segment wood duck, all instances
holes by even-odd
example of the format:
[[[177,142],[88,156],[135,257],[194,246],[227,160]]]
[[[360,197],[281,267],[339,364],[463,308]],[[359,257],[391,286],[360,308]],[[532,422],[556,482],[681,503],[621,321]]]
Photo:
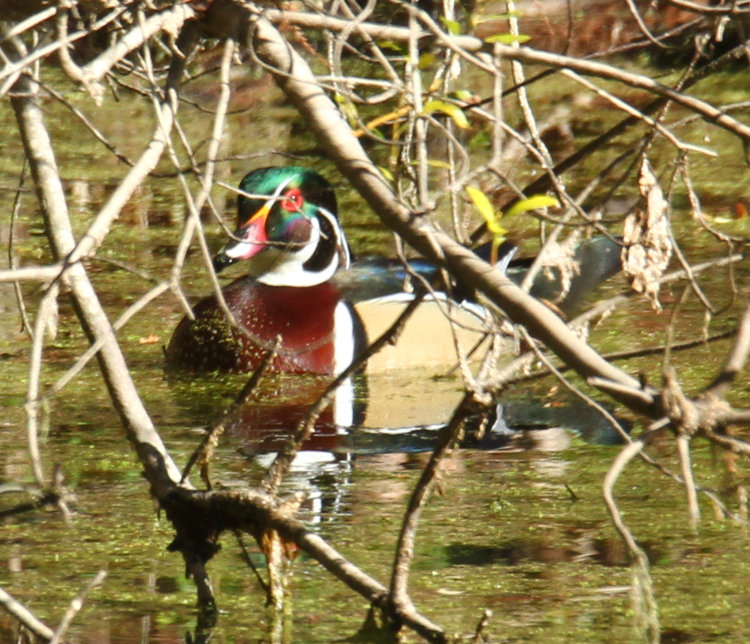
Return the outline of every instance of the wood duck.
[[[359,318],[332,279],[335,272],[350,265],[350,255],[346,239],[337,217],[336,199],[331,185],[317,173],[307,168],[292,166],[259,168],[246,175],[239,185],[237,229],[232,239],[215,257],[213,262],[216,272],[242,259],[248,270],[247,275],[232,282],[222,290],[227,307],[242,330],[230,322],[214,296],[203,299],[194,308],[194,319],[184,317],[174,332],[166,353],[167,367],[200,372],[213,371],[247,372],[255,369],[280,334],[282,342],[269,369],[279,372],[325,374],[338,373],[349,365],[364,341],[364,332]]]
[[[240,328],[230,322],[214,295],[203,299],[194,308],[194,320],[187,316],[177,326],[166,352],[167,368],[199,372],[220,371],[253,372],[280,334],[282,343],[269,369],[275,372],[335,374],[345,369],[366,343],[387,329],[413,295],[401,292],[405,274],[400,264],[379,260],[357,263],[352,270],[336,271],[351,267],[347,240],[338,220],[336,200],[332,186],[316,172],[303,166],[258,168],[245,176],[239,185],[237,228],[232,239],[213,259],[216,272],[242,259],[249,272],[222,289],[226,304]],[[468,295],[457,290],[452,298],[437,298],[421,304],[394,347],[387,347],[368,362],[368,374],[405,365],[412,367],[452,366],[456,364],[455,332],[464,349],[471,349],[483,336],[483,309],[469,302],[455,303]],[[583,265],[562,307],[576,303],[582,293],[620,270],[619,246],[604,237],[583,242],[577,253]],[[507,266],[517,249],[509,242],[502,246],[498,266],[519,282],[529,267]],[[531,292],[551,299],[559,285],[541,273]],[[418,259],[411,267],[428,278],[439,273],[433,265]],[[452,326],[445,313],[460,323]],[[363,302],[358,291],[367,292]]]

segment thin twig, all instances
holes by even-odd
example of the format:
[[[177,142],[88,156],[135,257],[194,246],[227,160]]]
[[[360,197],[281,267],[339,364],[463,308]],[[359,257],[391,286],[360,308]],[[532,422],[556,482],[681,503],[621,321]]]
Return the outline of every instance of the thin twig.
[[[747,304],[740,320],[733,345],[728,353],[723,366],[713,383],[704,390],[703,395],[719,399],[724,398],[739,373],[744,367],[750,353],[750,300]]]
[[[640,600],[640,607],[643,611],[644,630],[649,642],[656,644],[659,640],[659,626],[656,602],[654,597],[647,556],[638,545],[623,519],[613,494],[614,485],[624,469],[637,454],[641,452],[651,435],[650,431],[624,447],[615,459],[605,477],[603,484],[603,496],[614,525],[624,542],[634,560],[634,580],[633,589]]]
[[[459,436],[466,418],[477,411],[478,400],[474,392],[466,392],[447,425],[441,429],[437,437],[429,460],[423,470],[410,498],[404,517],[396,548],[396,553],[393,566],[389,595],[389,601],[397,615],[409,615],[415,610],[408,593],[408,579],[414,548],[417,527],[422,510],[436,479],[439,475],[439,466],[443,459]]]
[[[205,468],[211,457],[211,453],[225,429],[236,417],[252,395],[261,379],[265,374],[269,364],[275,357],[281,344],[281,336],[278,335],[274,348],[266,353],[256,369],[220,419],[212,425],[199,445],[195,449],[183,470],[180,485],[185,482],[194,464],[200,461]],[[204,472],[204,480],[208,489],[212,488],[206,472]]]
[[[586,404],[594,409],[601,414],[606,421],[612,426],[625,443],[631,440],[629,435],[618,420],[602,405],[569,382],[563,375],[550,361],[537,345],[525,329],[522,326],[519,330],[527,344],[531,345],[532,350],[537,357],[546,367],[563,385],[567,389]]]
[[[48,644],[60,644],[60,643],[72,621],[83,606],[83,601],[88,593],[101,583],[106,577],[108,573],[104,570],[100,570],[86,586],[71,602],[63,618],[58,626]]]
[[[676,439],[683,482],[686,494],[689,521],[692,528],[696,529],[700,520],[700,511],[697,496],[697,491],[693,474],[690,452],[690,437],[683,433],[679,433]]]
[[[270,494],[275,494],[281,482],[287,474],[298,451],[314,430],[315,424],[320,415],[331,402],[337,389],[361,368],[370,357],[395,340],[408,319],[414,312],[422,301],[425,291],[418,292],[387,330],[373,342],[343,371],[329,384],[286,440],[284,447],[279,452],[264,476],[261,486]]]

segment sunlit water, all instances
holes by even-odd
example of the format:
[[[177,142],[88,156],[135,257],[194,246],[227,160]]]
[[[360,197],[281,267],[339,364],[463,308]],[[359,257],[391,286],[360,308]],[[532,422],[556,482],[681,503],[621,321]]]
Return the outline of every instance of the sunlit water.
[[[628,558],[601,501],[601,481],[618,450],[610,424],[551,380],[514,387],[500,400],[499,417],[479,440],[471,433],[445,463],[439,489],[425,510],[418,536],[410,590],[418,608],[450,632],[471,634],[486,608],[494,611],[487,631],[496,641],[631,641],[637,639]],[[155,514],[139,469],[93,365],[49,403],[41,442],[46,474],[59,462],[75,499],[71,524],[49,509],[9,517],[0,526],[0,584],[52,626],[60,620],[69,602],[101,568],[108,570],[107,580],[90,594],[70,630],[70,640],[86,644],[180,642],[196,628],[195,594],[178,555],[166,552],[173,535],[168,522]],[[325,418],[284,488],[308,492],[299,516],[366,571],[387,585],[396,537],[406,503],[438,429],[460,397],[460,381],[399,372],[357,384],[360,424],[344,430]],[[682,489],[642,463],[629,467],[616,489],[626,520],[650,558],[665,641],[741,642],[750,638],[748,549],[743,529],[715,517],[714,509],[702,499],[703,521],[698,535],[689,530]],[[168,380],[162,370],[162,347],[182,314],[175,298],[164,295],[118,335],[146,404],[179,466],[184,465],[206,426],[217,419],[244,382],[239,376]],[[89,270],[112,317],[168,274],[184,210],[182,198],[155,181],[138,194]],[[268,377],[265,394],[222,439],[210,474],[215,484],[230,487],[258,481],[288,429],[303,416],[319,380]],[[330,642],[355,634],[366,613],[365,603],[304,555],[296,561],[287,638],[296,642]],[[0,350],[4,379],[0,391],[0,482],[30,482],[23,415],[28,351],[11,286],[0,285]],[[238,642],[266,640],[269,629],[262,592],[229,536],[224,536],[223,549],[209,566],[221,611],[213,642]],[[80,152],[73,146],[58,151],[80,228],[105,198],[122,169],[111,163],[81,166]],[[636,302],[617,311],[591,340],[607,351],[656,344],[665,317]],[[736,509],[747,476],[745,467],[698,443],[694,452],[697,478]],[[62,297],[58,334],[45,351],[44,386],[50,387],[86,345],[68,302]],[[22,264],[45,260],[42,232],[30,194],[25,196],[16,229],[16,253]],[[389,234],[367,219],[355,222],[362,204],[344,194],[344,219],[357,252],[382,250]],[[726,345],[716,344],[674,357],[690,386],[710,374]],[[209,289],[197,258],[189,260],[185,282],[192,296]],[[676,323],[676,334],[692,332],[703,320],[700,307],[688,305]],[[666,435],[652,450],[673,471],[679,469],[673,447]],[[292,126],[283,110],[263,137],[284,140]],[[267,155],[223,169],[233,182],[247,166],[279,161]],[[658,360],[627,365],[658,382]],[[13,641],[12,619],[0,614],[0,642]],[[0,496],[3,509],[29,499],[22,493]],[[708,283],[723,298],[726,275],[719,271]],[[3,182],[13,186],[18,168],[2,167]],[[238,116],[232,140],[237,142],[248,123]],[[680,296],[679,290],[663,294],[666,306]],[[39,290],[26,286],[27,301],[34,303]],[[616,279],[604,288],[617,293],[623,284]],[[262,570],[263,560],[250,543],[253,560]],[[615,407],[614,411],[629,428],[633,421]],[[717,188],[716,209],[728,207]],[[9,229],[3,220],[0,237],[6,243]],[[4,211],[10,211],[8,193],[3,193]],[[220,233],[214,231],[210,242],[220,244]],[[10,141],[8,159],[19,151]]]

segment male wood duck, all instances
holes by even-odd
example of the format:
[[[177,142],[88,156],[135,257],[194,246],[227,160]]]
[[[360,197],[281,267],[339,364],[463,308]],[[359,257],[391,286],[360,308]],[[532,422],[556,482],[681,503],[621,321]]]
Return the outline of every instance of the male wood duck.
[[[392,263],[378,261],[361,263],[356,270],[339,272],[350,267],[350,255],[345,235],[338,221],[336,199],[331,185],[316,172],[303,166],[257,168],[245,176],[239,186],[237,229],[232,239],[213,259],[216,272],[243,259],[248,274],[230,283],[222,292],[228,308],[243,331],[230,322],[214,295],[203,299],[194,308],[194,319],[184,317],[174,332],[166,352],[167,368],[201,372],[215,371],[246,372],[254,370],[280,334],[282,342],[269,370],[294,373],[335,374],[343,370],[366,344],[386,329],[412,296],[407,293],[392,295],[403,279],[403,270]],[[479,306],[440,298],[421,304],[394,348],[389,346],[368,362],[368,373],[399,367],[440,366],[456,364],[455,332],[466,351],[483,337],[483,312]],[[578,254],[585,263],[580,272],[586,289],[620,270],[619,249],[616,243],[600,238],[583,244]],[[541,274],[532,291],[548,297],[550,281]],[[370,282],[369,300],[358,303],[357,282]],[[501,248],[503,271],[516,249],[510,243]],[[437,270],[428,263],[417,261],[413,267],[424,275]],[[525,269],[510,268],[509,275],[520,281]],[[451,327],[446,312],[460,324]],[[574,282],[572,294],[584,290]]]
[[[237,229],[232,239],[215,257],[213,262],[216,273],[237,261],[244,260],[248,275],[232,282],[222,290],[227,307],[243,330],[230,323],[215,296],[204,298],[194,308],[195,319],[184,317],[173,334],[166,355],[167,367],[201,372],[212,371],[248,372],[255,369],[280,334],[282,340],[277,355],[269,366],[270,371],[321,374],[338,373],[348,366],[364,342],[364,332],[359,318],[332,279],[335,272],[350,265],[350,255],[346,239],[337,217],[336,199],[331,185],[317,173],[303,166],[257,168],[245,176],[239,186]]]

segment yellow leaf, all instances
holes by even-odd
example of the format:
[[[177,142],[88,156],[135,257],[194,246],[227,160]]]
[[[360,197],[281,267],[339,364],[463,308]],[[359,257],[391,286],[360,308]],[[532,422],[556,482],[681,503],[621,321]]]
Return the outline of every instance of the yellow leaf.
[[[466,191],[471,200],[487,223],[489,228],[497,219],[494,208],[489,199],[483,191],[472,186],[466,186]]]
[[[490,261],[494,265],[497,261],[497,252],[500,245],[504,240],[507,232],[499,223],[499,219],[502,214],[495,212],[494,208],[486,194],[481,190],[472,186],[466,186],[466,191],[475,206],[485,220],[488,231],[492,234]]]
[[[530,40],[531,36],[523,34],[515,35],[506,33],[489,36],[483,39],[485,43],[494,43],[496,42],[509,45],[516,43],[524,43]]]
[[[429,52],[425,52],[420,55],[418,63],[418,69],[423,70],[427,70],[434,66],[437,62],[437,57],[433,53]]]
[[[506,218],[532,210],[549,207],[558,207],[560,202],[554,197],[543,195],[535,195],[517,202],[505,213]]]
[[[391,171],[387,168],[383,166],[377,166],[382,175],[389,181],[393,183],[395,179]]]
[[[469,123],[467,118],[461,108],[453,104],[438,100],[434,99],[427,101],[424,105],[424,113],[429,114],[436,112],[441,112],[447,114],[454,122],[459,127],[465,129],[469,128]]]

